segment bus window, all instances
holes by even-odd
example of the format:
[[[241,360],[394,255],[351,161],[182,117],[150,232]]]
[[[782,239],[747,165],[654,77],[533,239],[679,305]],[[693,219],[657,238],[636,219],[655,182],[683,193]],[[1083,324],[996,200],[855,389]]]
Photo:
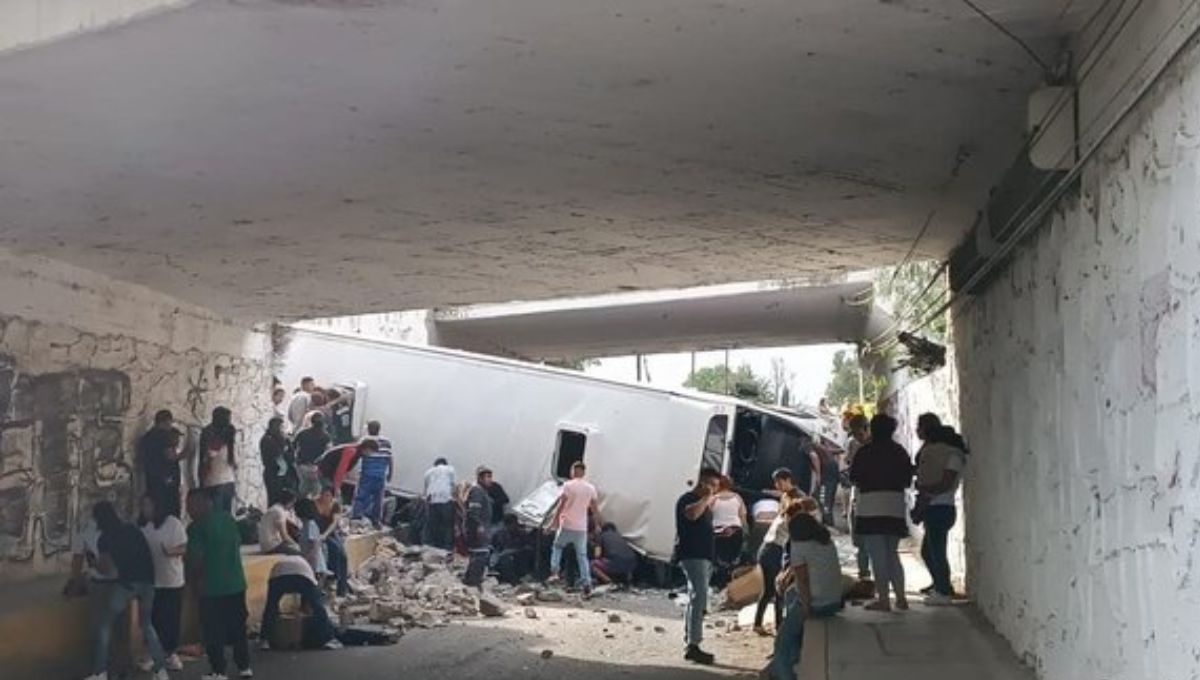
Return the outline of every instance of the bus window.
[[[728,427],[728,415],[718,415],[711,418],[708,425],[701,461],[701,469],[709,468],[724,472],[724,463],[726,448],[726,439]]]
[[[556,450],[554,458],[554,474],[557,479],[569,479],[571,475],[571,469],[575,462],[584,462],[587,437],[583,433],[567,430],[559,430]]]

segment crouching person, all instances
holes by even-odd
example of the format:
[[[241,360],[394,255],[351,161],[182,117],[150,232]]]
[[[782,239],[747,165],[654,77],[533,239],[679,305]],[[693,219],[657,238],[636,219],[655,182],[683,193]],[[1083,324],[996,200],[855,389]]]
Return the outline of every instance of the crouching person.
[[[328,615],[322,594],[318,586],[315,573],[307,560],[297,556],[284,556],[274,564],[269,576],[267,597],[262,617],[261,648],[269,651],[273,634],[278,621],[280,600],[285,594],[295,594],[300,597],[302,606],[310,615],[303,629],[301,645],[306,648],[342,649],[342,645],[337,638],[337,632]]]
[[[790,556],[787,570],[778,577],[777,591],[784,594],[785,606],[783,623],[778,628],[772,661],[764,671],[764,676],[774,680],[797,680],[796,668],[799,663],[803,644],[805,620],[811,618],[826,618],[839,612],[843,607],[840,563],[828,529],[818,520],[808,513],[799,513],[789,522]]]

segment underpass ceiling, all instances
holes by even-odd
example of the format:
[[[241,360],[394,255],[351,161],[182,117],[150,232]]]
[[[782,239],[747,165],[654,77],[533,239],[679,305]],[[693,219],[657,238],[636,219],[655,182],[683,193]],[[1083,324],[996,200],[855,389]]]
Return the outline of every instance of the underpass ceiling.
[[[1017,47],[958,0],[611,0],[604,2],[550,0],[201,0],[192,6],[114,29],[0,57],[0,247],[55,257],[246,318],[299,318],[375,311],[821,275],[902,260],[926,220],[931,223],[918,254],[941,257],[959,239],[1019,143],[1026,94],[1041,81],[1038,68]],[[1047,58],[1095,4],[1094,0],[992,0],[980,3]]]

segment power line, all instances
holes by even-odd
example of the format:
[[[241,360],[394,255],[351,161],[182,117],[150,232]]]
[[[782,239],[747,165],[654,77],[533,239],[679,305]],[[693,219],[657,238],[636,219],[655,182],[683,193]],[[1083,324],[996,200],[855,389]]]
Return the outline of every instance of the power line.
[[[999,31],[1021,47],[1042,70],[1046,74],[1052,73],[1052,69],[1037,53],[1031,46],[984,10],[977,5],[971,0],[960,0]]]

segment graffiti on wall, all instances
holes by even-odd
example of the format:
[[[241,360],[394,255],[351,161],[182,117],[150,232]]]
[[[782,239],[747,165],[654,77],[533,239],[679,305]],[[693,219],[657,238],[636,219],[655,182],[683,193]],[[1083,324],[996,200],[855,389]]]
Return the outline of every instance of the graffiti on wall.
[[[119,371],[87,368],[40,374],[22,373],[13,357],[0,354],[0,556],[9,561],[29,561],[39,555],[47,558],[69,550],[71,533],[78,509],[103,498],[112,498],[127,507],[132,491],[132,465],[125,447],[125,424],[131,401],[130,377]]]

